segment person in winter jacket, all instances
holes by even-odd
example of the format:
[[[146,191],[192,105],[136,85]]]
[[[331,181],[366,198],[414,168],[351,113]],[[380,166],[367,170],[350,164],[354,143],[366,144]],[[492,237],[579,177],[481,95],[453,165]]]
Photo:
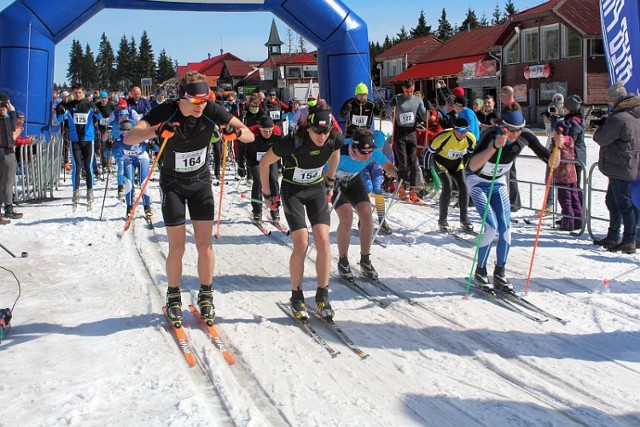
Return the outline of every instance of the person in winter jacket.
[[[13,187],[15,183],[17,165],[15,151],[16,143],[14,139],[14,134],[17,124],[15,108],[11,103],[9,98],[4,95],[0,95],[0,206],[4,205],[4,216],[8,219],[3,219],[0,213],[0,224],[6,224],[10,222],[9,219],[18,219],[24,215],[13,210]]]
[[[640,174],[640,97],[633,95],[628,95],[623,84],[619,82],[609,88],[607,94],[608,102],[612,109],[610,114],[594,134],[593,139],[600,146],[598,167],[603,174],[609,178],[609,183],[606,196],[606,203],[610,216],[609,228],[606,238],[594,241],[596,245],[602,246],[613,252],[635,253],[638,245],[637,227],[640,216],[640,212],[631,201],[631,187]],[[623,225],[622,239],[620,241],[620,230]]]
[[[580,163],[576,163],[576,168],[578,188],[582,186],[581,178],[584,172],[582,164],[586,165],[587,157],[586,145],[584,139],[584,119],[581,110],[582,99],[577,95],[572,95],[565,99],[563,108],[564,114],[564,119],[570,122],[571,126],[569,136],[573,139],[575,147],[575,157]],[[582,193],[580,193],[581,199],[582,202]]]
[[[560,184],[563,188],[558,188],[558,201],[562,209],[562,219],[561,230],[568,231],[578,230],[582,228],[582,221],[583,211],[578,192],[577,185],[576,164],[565,160],[575,160],[574,142],[570,136],[571,123],[564,120],[559,120],[555,123],[552,135],[552,142],[553,146],[557,147],[559,155],[556,155],[553,161],[554,170],[553,173],[553,180],[554,184]]]

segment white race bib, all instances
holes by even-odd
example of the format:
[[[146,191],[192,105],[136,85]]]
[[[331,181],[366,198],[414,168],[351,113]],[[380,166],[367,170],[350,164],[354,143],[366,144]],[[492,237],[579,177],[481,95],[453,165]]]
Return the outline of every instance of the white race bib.
[[[74,113],[73,116],[74,124],[77,125],[86,125],[88,121],[88,119],[89,113]]]
[[[399,124],[403,126],[409,126],[414,124],[415,122],[415,117],[413,112],[403,112],[405,113],[400,113],[399,118]]]
[[[263,158],[266,153],[267,152],[257,152],[256,155],[256,159],[259,163],[260,162],[262,158]]]
[[[467,150],[457,151],[453,150],[449,150],[447,154],[446,158],[450,160],[455,160],[462,159],[465,154]]]
[[[297,183],[308,184],[318,180],[321,177],[324,167],[320,167],[315,169],[304,169],[296,167],[293,173],[293,181]]]
[[[101,120],[100,118],[99,124],[103,126],[107,126],[109,123],[109,118],[102,118]]]
[[[175,168],[176,172],[181,172],[181,173],[194,171],[204,166],[207,152],[207,148],[206,147],[199,150],[183,153],[175,152]]]
[[[131,156],[136,157],[141,153],[137,150],[127,149],[124,149],[123,152],[125,156]]]
[[[510,162],[506,164],[498,164],[496,173],[496,177],[499,177],[507,173],[511,169],[513,162]],[[494,163],[488,162],[482,167],[480,173],[486,176],[493,176],[493,173],[496,166]]]
[[[357,127],[362,127],[366,126],[367,122],[367,116],[359,115],[353,115],[351,119],[351,120],[352,125],[359,126]]]
[[[354,173],[350,173],[343,171],[338,170],[337,172],[336,170],[336,179],[339,179],[340,181],[347,182],[349,181],[359,174],[359,172]]]
[[[280,120],[281,116],[281,111],[279,110],[274,110],[270,111],[270,116],[272,120]]]

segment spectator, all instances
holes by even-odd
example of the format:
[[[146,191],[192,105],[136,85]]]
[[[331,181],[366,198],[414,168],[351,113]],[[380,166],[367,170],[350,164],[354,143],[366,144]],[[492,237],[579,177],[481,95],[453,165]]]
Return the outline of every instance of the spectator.
[[[553,180],[555,184],[559,184],[563,187],[569,188],[558,188],[558,201],[562,209],[562,213],[563,217],[560,229],[566,231],[571,231],[582,228],[582,221],[583,211],[577,187],[576,164],[565,160],[575,160],[574,142],[570,135],[571,122],[563,120],[558,120],[554,125],[552,137],[552,142],[554,146],[558,148],[559,155],[556,155],[553,161],[554,170],[553,175]]]
[[[600,147],[598,165],[601,172],[610,179],[606,196],[606,203],[610,216],[609,228],[606,238],[594,241],[594,244],[605,247],[610,251],[632,254],[636,252],[637,244],[637,227],[640,213],[631,201],[631,186],[640,174],[640,97],[633,95],[628,95],[623,84],[619,82],[609,88],[607,94],[607,100],[612,109],[611,113],[593,135],[593,139]],[[620,228],[623,224],[622,240],[620,242]]]
[[[495,109],[495,101],[492,95],[485,95],[483,98],[483,120],[480,120],[480,126],[482,130],[484,130],[494,125],[494,122],[500,117]]]
[[[475,140],[478,141],[480,138],[480,131],[479,122],[477,117],[473,110],[467,107],[467,99],[463,96],[457,96],[454,100],[454,109],[456,112],[456,118],[463,118],[467,120],[469,131],[475,136]]]
[[[166,100],[166,93],[164,90],[160,90],[155,98],[150,104],[151,108],[153,108],[157,106],[158,105],[163,104]]]
[[[142,117],[148,113],[151,109],[151,105],[147,99],[142,97],[142,93],[140,87],[134,86],[131,90],[131,97],[127,100],[127,104],[133,108],[137,112],[140,117]]]
[[[576,163],[576,168],[578,188],[581,188],[581,179],[583,172],[582,164],[586,164],[586,145],[584,139],[584,121],[581,110],[582,99],[577,95],[572,95],[565,100],[563,108],[564,115],[564,119],[571,123],[570,134],[569,136],[573,139],[575,146],[575,157],[580,163]],[[580,197],[582,202],[582,192],[580,192]]]
[[[14,132],[16,128],[17,124],[15,108],[11,103],[9,98],[5,95],[0,95],[0,208],[4,203],[4,216],[9,219],[19,219],[24,215],[15,211],[13,207],[13,186],[15,185],[17,164],[16,162]],[[0,212],[0,221],[3,215]]]
[[[16,127],[13,136],[17,147],[33,143],[34,139],[33,137],[25,136],[21,136],[23,129],[23,125],[25,121],[25,114],[20,111],[16,111]],[[23,161],[21,157],[21,152],[19,149],[16,153],[16,161],[17,165],[22,165]],[[31,152],[27,149],[27,158],[24,163],[30,163],[31,159]]]

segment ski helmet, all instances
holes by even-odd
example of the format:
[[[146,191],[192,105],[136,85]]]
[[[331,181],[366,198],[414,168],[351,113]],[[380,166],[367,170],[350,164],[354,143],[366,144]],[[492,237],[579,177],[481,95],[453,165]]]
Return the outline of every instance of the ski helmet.
[[[355,86],[355,94],[356,96],[362,94],[368,94],[368,89],[365,83],[362,82]]]

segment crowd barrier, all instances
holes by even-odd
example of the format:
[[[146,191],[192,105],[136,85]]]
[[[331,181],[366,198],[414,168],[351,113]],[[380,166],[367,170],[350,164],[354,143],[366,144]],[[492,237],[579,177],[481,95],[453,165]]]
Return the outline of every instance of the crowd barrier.
[[[48,141],[41,135],[31,144],[16,147],[16,151],[18,160],[16,182],[14,189],[15,202],[23,202],[55,198],[53,192],[58,189],[61,168],[63,164],[63,152],[64,144],[62,136],[58,134],[51,134]]]
[[[593,193],[606,193],[606,188],[594,188],[592,184],[594,181],[594,174],[597,170],[597,163],[592,164],[588,170],[584,163],[578,160],[561,160],[561,163],[574,163],[580,175],[581,186],[577,188],[583,205],[583,214],[581,218],[571,217],[575,219],[581,219],[582,224],[582,228],[573,232],[572,235],[577,236],[582,235],[586,230],[592,239],[596,239],[593,233],[592,221],[604,221],[608,223],[609,218],[600,217],[594,214],[593,209]],[[546,181],[538,181],[520,180],[513,180],[519,185],[524,184],[528,185],[529,191],[528,205],[526,206],[521,197],[521,209],[536,211],[540,210],[542,202],[537,199],[538,205],[534,207],[533,188],[535,186],[545,187]],[[557,201],[557,189],[567,189],[570,187],[552,183],[553,194],[552,219],[555,225],[556,218],[562,217]],[[538,162],[540,161],[536,156],[528,155],[521,155],[518,159],[534,159]],[[545,174],[541,174],[541,178],[545,178]]]

